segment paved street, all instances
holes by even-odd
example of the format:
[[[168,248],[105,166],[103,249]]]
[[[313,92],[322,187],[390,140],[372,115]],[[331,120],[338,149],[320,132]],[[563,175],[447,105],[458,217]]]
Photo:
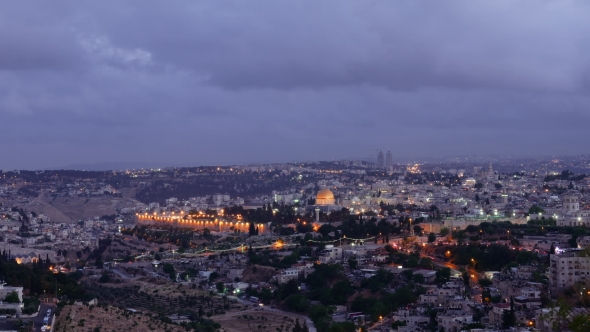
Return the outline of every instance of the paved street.
[[[123,272],[117,269],[111,269],[112,272],[118,275],[122,278],[127,280],[133,278],[129,276]]]
[[[432,259],[433,264],[439,266],[451,268],[451,269],[459,271],[462,267],[433,257],[425,255],[421,255],[421,257],[426,257]],[[484,278],[484,274],[472,269],[467,269],[468,272],[471,276],[471,281],[476,283],[480,280],[478,279]]]
[[[51,309],[52,311],[50,318],[53,317],[54,310],[55,306],[54,304],[41,304],[41,307],[39,312],[37,316],[33,318],[29,318],[34,324],[35,331],[41,331],[41,327],[44,325],[43,320],[46,316],[48,310]],[[50,325],[54,322],[50,321],[49,321],[48,325]]]

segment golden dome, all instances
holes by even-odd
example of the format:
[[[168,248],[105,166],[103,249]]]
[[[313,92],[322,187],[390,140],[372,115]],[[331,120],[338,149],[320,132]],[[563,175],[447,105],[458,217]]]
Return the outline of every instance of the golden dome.
[[[334,195],[331,190],[327,189],[329,188],[325,188],[321,190],[317,193],[316,200],[329,200],[333,201],[335,199]]]

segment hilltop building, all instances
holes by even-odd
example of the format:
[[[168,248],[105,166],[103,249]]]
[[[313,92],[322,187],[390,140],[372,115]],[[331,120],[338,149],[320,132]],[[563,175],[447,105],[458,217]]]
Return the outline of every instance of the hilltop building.
[[[560,213],[557,218],[557,226],[590,226],[590,211],[586,209],[580,209],[579,196],[573,193],[568,194],[563,196],[562,200],[563,204]]]
[[[336,203],[335,197],[332,191],[328,188],[324,188],[319,191],[316,196],[316,201],[314,205],[308,205],[306,209],[309,211],[315,211],[316,215],[316,222],[319,218],[319,212],[329,213],[333,211],[340,210],[341,206]]]
[[[492,163],[490,162],[487,168],[482,167],[478,167],[474,168],[474,171],[478,178],[488,182],[497,182],[498,178],[498,176],[497,172],[493,170]]]

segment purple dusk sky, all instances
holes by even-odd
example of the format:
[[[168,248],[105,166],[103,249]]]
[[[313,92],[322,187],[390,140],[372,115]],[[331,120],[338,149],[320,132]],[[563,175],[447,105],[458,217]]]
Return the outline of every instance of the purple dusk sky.
[[[109,162],[154,162],[184,165],[224,164],[305,160],[327,160],[374,154],[374,149],[391,150],[395,157],[477,154],[538,155],[588,153],[590,114],[590,3],[582,1],[356,1],[342,0],[302,1],[251,0],[133,1],[66,1],[4,2],[0,11],[0,169],[59,167],[74,164]]]

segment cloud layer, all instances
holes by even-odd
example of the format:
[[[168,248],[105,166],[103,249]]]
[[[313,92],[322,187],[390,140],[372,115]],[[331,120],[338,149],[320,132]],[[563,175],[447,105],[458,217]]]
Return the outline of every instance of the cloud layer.
[[[145,0],[122,3],[111,1],[89,2],[6,3],[0,14],[0,151],[4,152],[0,168],[39,168],[110,161],[145,161],[187,164],[215,164],[365,157],[377,148],[393,151],[394,156],[438,156],[452,154],[555,154],[588,152],[590,113],[590,37],[590,4],[570,1],[417,2],[339,1],[180,1],[166,2]]]

